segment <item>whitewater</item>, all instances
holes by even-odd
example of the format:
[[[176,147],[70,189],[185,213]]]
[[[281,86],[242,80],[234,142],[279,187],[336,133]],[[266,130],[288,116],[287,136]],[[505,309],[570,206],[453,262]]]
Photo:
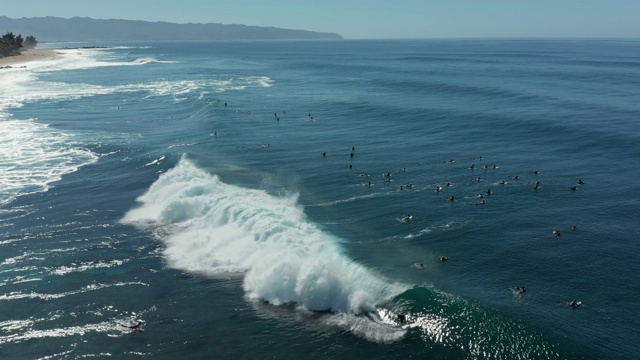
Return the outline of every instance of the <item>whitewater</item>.
[[[53,59],[0,70],[0,353],[3,358],[66,359],[91,357],[140,358],[297,358],[302,354],[311,358],[590,359],[637,357],[635,313],[638,269],[635,218],[637,207],[638,114],[640,54],[634,41],[408,40],[404,41],[240,42],[70,44]],[[574,298],[583,305],[569,306]]]

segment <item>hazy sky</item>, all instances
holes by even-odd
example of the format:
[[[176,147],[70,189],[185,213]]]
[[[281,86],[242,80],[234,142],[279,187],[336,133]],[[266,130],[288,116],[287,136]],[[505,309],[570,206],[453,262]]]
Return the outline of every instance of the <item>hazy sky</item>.
[[[13,18],[49,16],[68,17],[78,16],[102,19],[123,19],[185,23],[211,23],[255,25],[338,33],[346,38],[439,38],[462,37],[609,37],[640,38],[640,0],[21,0],[0,0],[0,14]]]

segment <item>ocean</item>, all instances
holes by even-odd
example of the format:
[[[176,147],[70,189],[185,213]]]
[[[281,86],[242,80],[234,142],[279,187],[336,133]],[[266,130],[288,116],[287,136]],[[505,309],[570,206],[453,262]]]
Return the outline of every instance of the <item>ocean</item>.
[[[640,42],[633,40],[477,40],[355,40],[327,41],[159,42],[42,45],[58,51],[58,58],[0,70],[0,358],[5,359],[178,359],[640,359],[640,323],[636,310],[640,304],[638,207],[640,203]]]

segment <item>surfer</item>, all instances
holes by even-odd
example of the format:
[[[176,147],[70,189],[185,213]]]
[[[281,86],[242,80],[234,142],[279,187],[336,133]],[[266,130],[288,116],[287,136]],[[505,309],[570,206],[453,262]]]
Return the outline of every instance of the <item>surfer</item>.
[[[559,238],[561,235],[559,231],[557,230],[553,230],[552,233],[554,236]]]
[[[522,295],[527,292],[526,291],[526,290],[524,286],[520,287],[518,287],[517,289],[517,293],[518,295]]]
[[[424,264],[422,263],[416,263],[415,265],[417,269],[422,269],[424,268]]]
[[[450,202],[454,202],[455,200],[454,196],[451,196],[449,199]]]
[[[473,170],[474,170],[475,164],[471,164],[470,169]]]
[[[440,258],[439,258],[441,262],[447,261],[448,259],[448,257],[444,256],[440,256]]]
[[[579,186],[580,185],[584,185],[584,183],[580,178],[578,181]]]
[[[568,189],[571,191],[576,191],[578,189],[577,186],[573,186]]]
[[[573,308],[580,306],[582,303],[576,299],[573,300],[568,304]]]
[[[397,317],[399,323],[401,324],[405,324],[406,322],[406,316],[403,314],[398,314]]]
[[[501,180],[499,184],[502,185],[506,185],[506,183],[503,179],[502,182]]]
[[[121,325],[123,326],[133,330],[141,330],[142,322],[143,321],[138,320],[135,324],[131,325]]]
[[[475,204],[478,205],[485,205],[486,203],[487,202],[483,199],[479,202]]]
[[[325,157],[326,157],[326,152],[323,152],[322,156]]]
[[[487,195],[491,195],[492,191],[491,193],[491,189],[488,189],[486,192]]]
[[[436,192],[440,192],[442,189],[442,187],[440,186],[436,186]]]
[[[412,215],[408,214],[409,215],[404,216],[402,220],[404,222],[406,222],[412,220]]]
[[[573,231],[577,230],[577,228],[574,224],[571,228],[572,232]]]

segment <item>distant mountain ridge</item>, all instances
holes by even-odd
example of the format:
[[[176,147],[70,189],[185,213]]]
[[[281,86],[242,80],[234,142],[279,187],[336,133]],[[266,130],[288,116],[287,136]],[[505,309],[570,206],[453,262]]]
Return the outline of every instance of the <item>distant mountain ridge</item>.
[[[154,22],[131,20],[105,20],[82,17],[74,17],[69,19],[57,17],[44,17],[13,19],[5,16],[0,16],[0,31],[8,31],[25,36],[30,35],[35,36],[38,41],[80,41],[84,42],[101,41],[133,41],[156,40],[277,40],[314,39],[343,39],[339,34],[256,26],[216,24],[212,23],[206,24],[181,24],[165,22]]]

